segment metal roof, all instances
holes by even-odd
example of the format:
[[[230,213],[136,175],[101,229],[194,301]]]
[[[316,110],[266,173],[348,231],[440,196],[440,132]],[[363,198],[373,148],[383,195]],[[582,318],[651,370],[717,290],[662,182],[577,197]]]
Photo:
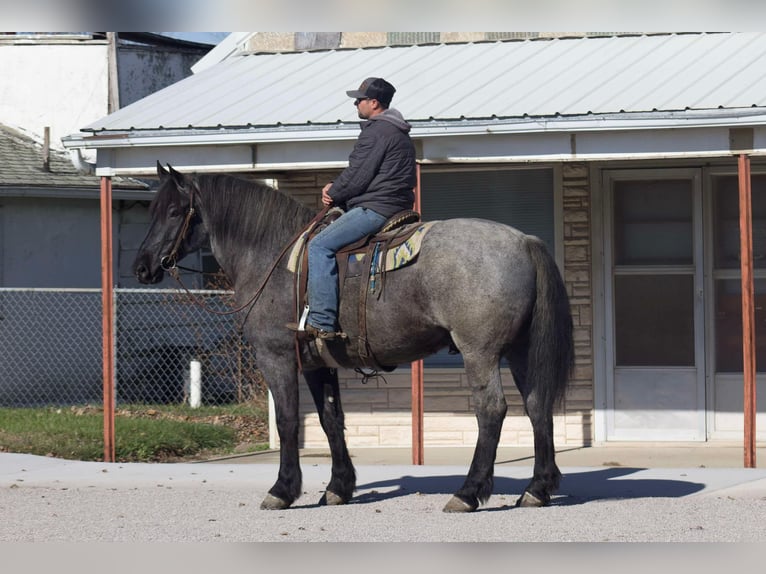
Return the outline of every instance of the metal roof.
[[[355,88],[367,75],[383,76],[399,88],[392,104],[414,125],[413,133],[428,125],[473,122],[528,122],[540,118],[585,118],[605,115],[676,118],[711,110],[710,117],[754,115],[766,113],[766,33],[681,33],[611,37],[568,38],[332,50],[304,52],[236,55],[103,118],[81,129],[104,137],[108,132],[244,130],[272,131],[297,128],[302,131],[345,128],[358,122],[355,109],[344,91]]]

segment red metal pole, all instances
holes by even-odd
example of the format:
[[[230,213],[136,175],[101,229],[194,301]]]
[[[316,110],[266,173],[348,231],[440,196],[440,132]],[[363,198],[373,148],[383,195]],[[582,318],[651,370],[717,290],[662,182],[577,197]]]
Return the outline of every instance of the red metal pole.
[[[102,330],[103,340],[102,344],[103,382],[104,462],[115,462],[115,430],[114,426],[115,408],[114,366],[113,297],[113,270],[112,263],[113,259],[112,242],[112,184],[111,177],[103,176],[101,180],[101,202],[100,206],[101,216],[102,294]]]
[[[423,434],[424,416],[423,393],[424,395],[423,372],[423,360],[413,361],[411,367],[412,409],[412,461],[413,465],[424,465],[424,438]],[[421,211],[420,183],[420,163],[416,167],[417,181],[415,189],[415,202],[414,209],[419,212]]]
[[[742,311],[744,395],[744,467],[755,468],[756,464],[755,437],[756,381],[754,305],[752,223],[750,158],[744,154],[740,154],[738,164],[740,232],[740,244]]]

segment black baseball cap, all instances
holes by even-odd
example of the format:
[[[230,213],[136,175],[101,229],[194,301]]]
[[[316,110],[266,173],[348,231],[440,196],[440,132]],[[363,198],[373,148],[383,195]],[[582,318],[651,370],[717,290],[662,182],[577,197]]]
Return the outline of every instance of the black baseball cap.
[[[352,90],[346,92],[349,97],[356,98],[365,98],[376,99],[382,104],[387,107],[390,103],[396,90],[392,84],[381,78],[371,77],[366,79],[362,82],[357,90]]]

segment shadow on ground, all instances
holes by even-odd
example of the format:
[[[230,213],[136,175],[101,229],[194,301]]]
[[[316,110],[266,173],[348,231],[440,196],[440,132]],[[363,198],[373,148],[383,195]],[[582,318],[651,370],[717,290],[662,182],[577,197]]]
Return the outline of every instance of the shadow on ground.
[[[564,475],[559,490],[551,501],[551,506],[574,505],[596,500],[623,499],[661,497],[677,498],[687,496],[701,491],[706,485],[689,481],[636,477],[630,476],[646,469],[632,468],[609,468],[579,472],[571,472]],[[451,495],[461,487],[466,477],[457,475],[420,477],[406,475],[398,478],[358,484],[357,493],[352,502],[360,504],[376,502],[418,493]],[[500,476],[495,476],[493,495],[520,496],[530,479],[519,479]]]

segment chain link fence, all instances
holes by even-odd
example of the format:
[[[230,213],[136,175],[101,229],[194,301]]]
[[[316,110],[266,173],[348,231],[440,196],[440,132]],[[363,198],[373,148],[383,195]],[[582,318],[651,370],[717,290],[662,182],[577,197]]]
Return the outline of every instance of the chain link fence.
[[[193,298],[187,292],[167,289],[116,289],[114,293],[115,325],[115,370],[116,400],[118,404],[165,404],[186,402],[189,395],[190,362],[195,358],[202,364],[202,404],[222,404],[247,401],[264,392],[264,386],[257,369],[253,351],[240,335],[239,315],[215,315],[200,307],[193,299],[217,310],[226,311],[233,306],[231,291],[192,291]],[[23,289],[1,288],[0,293],[0,406],[57,406],[100,403],[103,395],[102,356],[102,306],[100,289]]]

